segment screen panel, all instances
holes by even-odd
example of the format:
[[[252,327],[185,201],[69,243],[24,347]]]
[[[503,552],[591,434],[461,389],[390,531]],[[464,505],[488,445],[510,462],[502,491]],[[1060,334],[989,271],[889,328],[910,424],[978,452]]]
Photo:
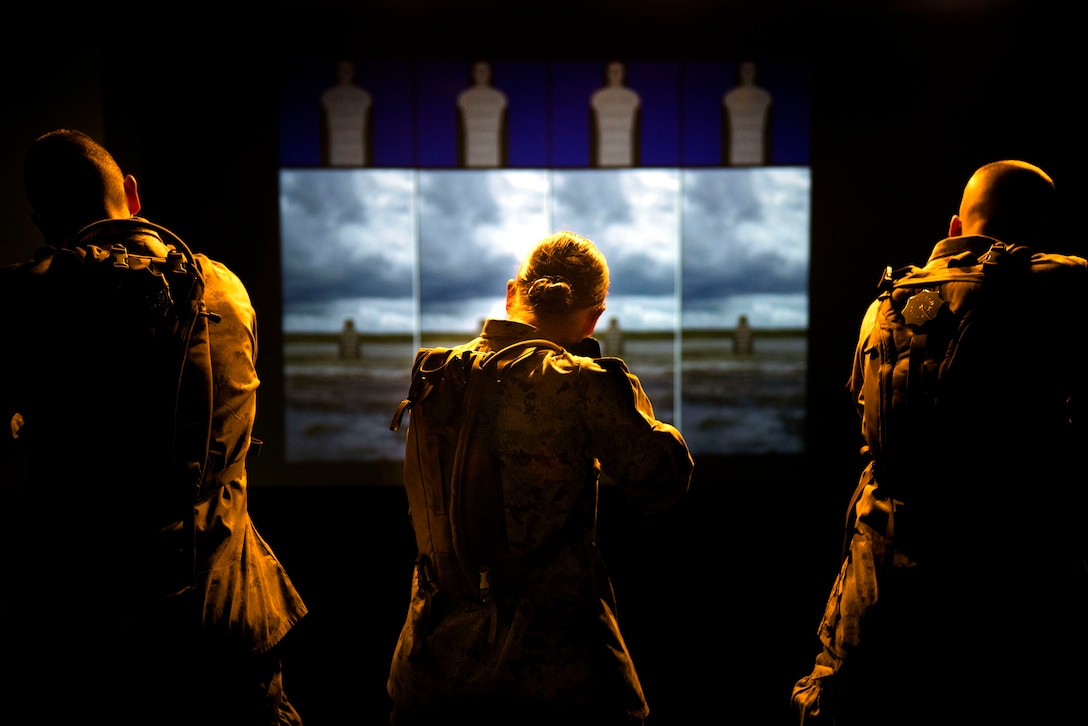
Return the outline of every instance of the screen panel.
[[[804,451],[811,176],[808,164],[808,77],[804,63],[435,62],[415,63],[305,59],[284,65],[280,189],[285,454],[289,463],[389,463],[403,457],[403,433],[387,429],[393,410],[406,392],[414,350],[423,345],[455,345],[476,336],[485,317],[503,317],[505,284],[530,246],[550,232],[567,228],[595,240],[610,263],[612,286],[597,334],[607,354],[621,355],[644,383],[659,417],[680,426],[697,456]]]

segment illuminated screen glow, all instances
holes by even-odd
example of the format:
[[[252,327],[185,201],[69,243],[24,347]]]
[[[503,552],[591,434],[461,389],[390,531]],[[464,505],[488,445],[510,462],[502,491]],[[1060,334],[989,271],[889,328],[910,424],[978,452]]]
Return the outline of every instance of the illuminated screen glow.
[[[695,454],[795,453],[804,450],[811,177],[807,161],[807,95],[772,88],[775,112],[769,164],[738,166],[723,164],[719,115],[702,122],[679,110],[700,107],[691,78],[707,80],[706,96],[722,106],[722,83],[734,64],[629,64],[626,80],[640,95],[637,165],[598,169],[587,155],[601,143],[590,128],[588,97],[601,82],[601,64],[491,64],[491,79],[503,85],[507,104],[501,168],[466,168],[455,113],[439,114],[443,98],[453,109],[473,64],[355,64],[353,79],[366,88],[371,140],[353,149],[367,158],[335,166],[325,155],[319,99],[331,76],[328,61],[320,81],[312,61],[291,66],[285,80],[284,133],[280,177],[286,456],[289,462],[393,462],[403,457],[404,433],[388,430],[392,413],[407,391],[413,354],[419,346],[456,345],[476,336],[485,317],[504,317],[505,284],[533,243],[555,230],[571,229],[596,241],[609,262],[613,284],[596,334],[607,354],[620,354],[645,385],[659,418],[679,425]],[[415,93],[407,142],[397,132],[384,148],[380,131],[392,122],[378,111],[385,93],[406,103]],[[550,100],[524,129],[518,126],[517,100],[537,93]],[[806,87],[803,68],[791,77],[781,65],[782,89]],[[580,110],[579,131],[554,122],[564,109]],[[647,142],[647,128],[671,128],[672,133]],[[650,103],[672,97],[671,116]],[[805,113],[779,120],[792,105]]]

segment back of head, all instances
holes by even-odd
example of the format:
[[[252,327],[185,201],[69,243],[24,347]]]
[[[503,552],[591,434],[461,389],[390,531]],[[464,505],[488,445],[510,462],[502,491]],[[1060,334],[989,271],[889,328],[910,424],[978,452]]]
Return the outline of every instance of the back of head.
[[[32,145],[25,160],[24,177],[25,190],[34,222],[40,229],[47,243],[59,244],[74,237],[79,230],[91,223],[111,216],[111,210],[123,209],[125,204],[124,175],[114,159],[104,148],[84,133],[66,129],[58,129],[38,137]]]
[[[1055,186],[1049,175],[1033,164],[1016,160],[1003,160],[984,165],[974,173],[964,189],[959,212],[964,234],[983,234],[1011,244],[1044,245],[1051,242],[1057,209]]]
[[[562,230],[539,241],[518,270],[517,282],[522,289],[524,301],[536,315],[559,315],[603,305],[609,286],[609,273],[605,257],[593,242],[572,232]]]

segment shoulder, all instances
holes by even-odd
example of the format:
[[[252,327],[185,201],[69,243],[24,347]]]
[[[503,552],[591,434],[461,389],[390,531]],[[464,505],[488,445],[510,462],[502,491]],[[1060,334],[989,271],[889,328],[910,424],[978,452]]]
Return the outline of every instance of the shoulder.
[[[1031,258],[1031,284],[1025,287],[1025,292],[1040,305],[1048,306],[1052,309],[1064,309],[1068,311],[1066,317],[1078,320],[1084,317],[1077,312],[1083,307],[1083,295],[1088,283],[1088,260],[1082,257],[1047,253],[1036,253]]]
[[[18,261],[5,263],[0,266],[0,274],[4,275],[8,275],[12,274],[16,271],[26,268],[28,265],[32,264],[33,260],[20,260]]]
[[[625,375],[629,372],[623,359],[611,357],[593,357],[577,354],[560,347],[554,348],[542,347],[537,349],[541,361],[551,368],[560,372],[590,377]]]
[[[868,306],[862,319],[859,331],[858,342],[859,347],[863,345],[869,338],[874,327],[877,323],[878,316],[881,305],[888,297],[882,296],[873,300]]]
[[[1088,260],[1080,256],[1040,252],[1035,252],[1030,259],[1033,270],[1044,273],[1051,273],[1056,272],[1081,281],[1088,272]]]
[[[6,310],[14,310],[19,303],[19,299],[25,296],[27,292],[26,284],[30,277],[28,273],[32,266],[32,262],[26,261],[21,261],[0,266],[0,300]],[[6,320],[11,316],[5,316]]]
[[[612,377],[625,377],[630,374],[630,370],[623,359],[616,357],[588,358],[580,356],[571,356],[576,365],[588,371],[592,374],[600,375],[601,374]]]
[[[9,281],[14,281],[26,276],[28,272],[34,264],[32,260],[26,260],[7,264],[0,266],[0,279],[6,283]]]
[[[636,375],[632,373],[624,360],[616,357],[588,358],[567,354],[571,366],[578,375],[578,381],[588,397],[596,397],[604,401],[624,402],[637,404],[639,398],[642,393],[642,384]]]
[[[6,309],[24,308],[51,302],[60,305],[62,299],[78,298],[78,294],[70,283],[70,273],[81,268],[80,259],[73,251],[44,246],[36,251],[34,257],[0,266],[0,296]]]
[[[205,279],[214,278],[216,281],[231,282],[241,285],[241,281],[235,273],[223,263],[217,260],[210,258],[205,253],[193,253],[195,258]]]
[[[592,395],[596,390],[603,396],[615,395],[615,387],[630,388],[629,375],[625,362],[617,358],[593,358],[575,354],[561,347],[540,346],[535,348],[531,341],[526,341],[527,347],[522,350],[511,348],[502,354],[503,361],[496,361],[500,367],[512,373],[513,377],[531,386],[558,390],[579,391],[584,395]]]
[[[210,301],[224,302],[243,307],[250,308],[252,304],[247,289],[239,277],[222,262],[212,259],[201,253],[195,253],[194,256],[204,279],[205,291],[206,298]]]

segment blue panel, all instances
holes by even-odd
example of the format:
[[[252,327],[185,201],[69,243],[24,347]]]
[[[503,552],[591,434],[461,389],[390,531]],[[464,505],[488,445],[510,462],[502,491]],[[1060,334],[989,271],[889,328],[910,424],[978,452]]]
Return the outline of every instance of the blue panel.
[[[675,167],[681,164],[680,125],[680,67],[679,63],[648,62],[626,63],[628,85],[641,96],[640,119],[640,150],[639,163],[643,166],[656,166]]]
[[[426,62],[418,64],[416,75],[416,103],[417,113],[416,142],[418,166],[425,168],[438,167],[455,167],[457,163],[457,131],[456,98],[459,92],[465,88],[470,79],[470,64],[466,62]]]
[[[551,64],[550,98],[551,136],[552,141],[551,166],[559,168],[566,167],[588,167],[590,160],[590,127],[591,119],[589,101],[591,94],[601,86],[603,78],[602,64],[594,62],[559,62]]]
[[[513,167],[546,168],[549,163],[548,110],[548,65],[544,63],[515,62],[511,63],[495,63],[493,67],[494,84],[508,95],[508,164]]]
[[[590,166],[592,120],[589,97],[604,84],[605,61],[539,62],[492,61],[492,83],[507,95],[507,164],[516,168],[584,168]],[[452,62],[356,62],[356,82],[372,94],[372,114],[373,166],[440,168],[457,166],[457,94],[471,83],[471,61]],[[639,165],[661,167],[721,165],[723,136],[722,97],[736,82],[737,60],[695,62],[625,62],[626,84],[641,97]],[[335,82],[335,58],[287,60],[280,71],[280,164],[285,167],[320,166],[320,94]],[[757,60],[757,83],[772,93],[771,165],[809,165],[810,159],[811,88],[810,64],[802,60]]]
[[[413,99],[414,67],[408,63],[386,63],[369,62],[359,64],[357,74],[361,82],[373,95],[373,165],[380,167],[415,167],[413,116]]]

